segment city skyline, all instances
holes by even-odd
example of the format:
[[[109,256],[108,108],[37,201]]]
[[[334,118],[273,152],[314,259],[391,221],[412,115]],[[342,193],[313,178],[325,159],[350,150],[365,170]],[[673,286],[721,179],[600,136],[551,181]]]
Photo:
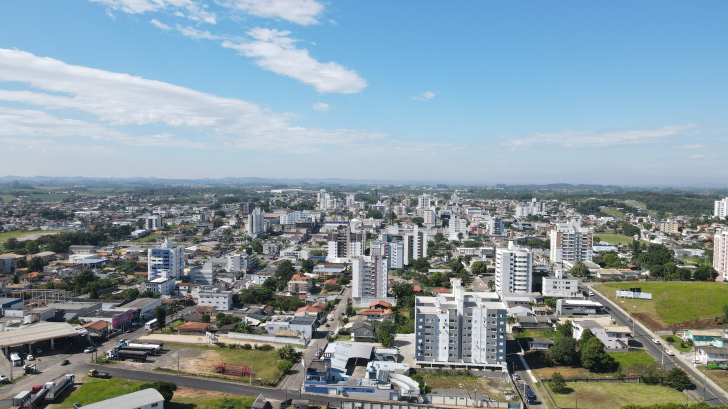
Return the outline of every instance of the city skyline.
[[[456,181],[470,183],[586,183],[637,186],[719,185],[728,175],[719,165],[726,158],[725,79],[728,57],[715,51],[727,40],[728,30],[721,18],[728,7],[723,2],[689,3],[529,4],[473,3],[450,9],[436,3],[361,4],[294,0],[275,2],[259,0],[199,1],[97,0],[35,3],[11,2],[0,5],[0,141],[8,153],[0,166],[0,175],[49,176],[200,178],[248,177],[373,180]]]

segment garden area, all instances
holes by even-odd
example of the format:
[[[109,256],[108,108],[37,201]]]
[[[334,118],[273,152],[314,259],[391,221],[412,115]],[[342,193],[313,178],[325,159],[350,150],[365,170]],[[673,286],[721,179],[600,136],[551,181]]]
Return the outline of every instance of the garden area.
[[[724,284],[712,282],[647,282],[633,283],[610,283],[593,286],[593,289],[620,305],[634,317],[653,330],[677,330],[684,329],[714,327],[717,319],[722,321],[723,313],[723,307],[728,304],[728,294],[725,290]],[[653,300],[633,299],[616,299],[616,290],[625,290],[637,286],[641,287],[643,292],[652,294]]]

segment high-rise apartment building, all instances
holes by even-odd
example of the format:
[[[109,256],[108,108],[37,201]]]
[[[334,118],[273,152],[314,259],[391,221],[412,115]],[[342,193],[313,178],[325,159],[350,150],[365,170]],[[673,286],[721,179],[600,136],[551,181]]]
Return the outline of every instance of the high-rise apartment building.
[[[389,239],[390,235],[381,235],[380,240],[370,242],[370,255],[381,255],[386,257],[388,269],[395,269],[404,268],[405,264],[408,260],[405,260],[404,255],[405,255],[404,248],[404,242],[398,241],[387,242],[381,239]]]
[[[388,287],[388,272],[386,256],[380,254],[367,257],[357,257],[352,260],[352,297],[356,299],[363,298],[376,298],[381,299],[387,297]]]
[[[427,257],[428,241],[428,235],[426,231],[421,231],[417,225],[414,225],[412,232],[403,236],[404,242],[404,254],[406,258],[404,262],[408,264],[410,259],[418,259]]]
[[[505,228],[504,223],[501,217],[498,216],[494,216],[489,219],[488,224],[488,231],[490,235],[494,237],[498,237],[503,236],[505,232]]]
[[[318,205],[319,209],[324,211],[329,210],[334,210],[337,206],[337,202],[336,198],[332,197],[330,193],[326,192],[326,189],[321,189],[318,194]]]
[[[453,294],[439,294],[435,297],[415,297],[415,363],[424,366],[431,364],[454,367],[486,367],[502,369],[506,366],[506,306],[498,298],[497,293],[466,292],[458,278],[452,281]]]
[[[725,198],[717,201],[715,201],[714,212],[714,217],[719,218],[725,218],[728,214],[728,197]]]
[[[418,197],[418,203],[417,208],[420,209],[430,209],[431,207],[431,198],[429,194],[424,194],[419,196]]]
[[[448,230],[448,239],[451,241],[462,240],[468,238],[467,229],[467,220],[455,217],[451,217],[449,221]]]
[[[556,224],[555,228],[550,233],[550,260],[554,263],[568,262],[572,263],[592,261],[593,243],[593,236],[589,229],[581,226],[580,221],[570,221],[572,222]]]
[[[327,259],[345,258],[349,259],[364,255],[364,236],[360,233],[351,232],[350,227],[345,230],[329,233],[328,240],[328,250]]]
[[[178,280],[182,278],[184,274],[184,246],[179,246],[175,247],[172,240],[166,237],[160,248],[148,250],[148,280],[151,281],[158,278],[173,278]]]
[[[530,293],[532,290],[532,283],[533,255],[531,251],[526,249],[516,247],[513,242],[509,242],[509,248],[496,248],[496,260],[495,279],[496,291],[499,293]]]
[[[264,233],[264,217],[261,208],[257,207],[249,214],[248,219],[248,224],[247,228],[250,235],[254,237]]]
[[[718,273],[718,278],[725,282],[728,281],[728,229],[719,229],[715,232],[714,239],[714,243],[713,266]]]
[[[427,225],[432,225],[436,224],[436,214],[434,209],[423,210],[423,214],[424,224]]]
[[[160,215],[156,214],[154,215],[147,216],[143,219],[144,221],[144,229],[152,231],[160,230],[164,228],[162,223],[162,219]]]
[[[280,224],[285,225],[292,225],[294,224],[304,217],[304,214],[300,211],[294,211],[289,213],[283,214],[280,217]]]

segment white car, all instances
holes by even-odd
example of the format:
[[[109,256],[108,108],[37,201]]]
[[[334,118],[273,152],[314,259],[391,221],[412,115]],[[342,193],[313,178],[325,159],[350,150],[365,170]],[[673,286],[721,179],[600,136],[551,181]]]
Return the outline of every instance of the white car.
[[[652,339],[652,342],[656,344],[660,344],[660,341],[657,339]]]
[[[5,376],[6,375],[1,374],[0,375],[0,382],[5,382],[10,380]]]
[[[84,353],[90,353],[95,351],[95,348],[93,347],[87,347],[84,351]]]
[[[665,349],[665,353],[670,356],[674,356],[674,353],[670,350]]]
[[[27,361],[31,361],[35,360],[34,356],[32,354],[28,354],[30,355],[27,355],[26,359]]]

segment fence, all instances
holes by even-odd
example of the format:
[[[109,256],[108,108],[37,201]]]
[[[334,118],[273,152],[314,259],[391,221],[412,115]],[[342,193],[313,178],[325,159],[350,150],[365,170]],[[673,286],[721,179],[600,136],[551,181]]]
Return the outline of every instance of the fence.
[[[225,342],[225,338],[232,339],[253,341],[257,342],[278,343],[298,345],[305,346],[306,342],[299,338],[295,337],[286,337],[272,336],[260,335],[231,332],[224,335],[219,335],[219,342]]]
[[[465,406],[465,404],[452,401],[447,401],[435,401],[425,404],[399,403],[399,402],[388,403],[368,402],[363,402],[343,401],[339,402],[338,409],[421,409],[439,407],[435,405],[458,406]],[[490,401],[480,401],[481,406],[476,407],[489,408],[504,408],[517,409],[521,408],[521,403],[514,403]],[[332,404],[328,407],[337,408],[336,404]]]

